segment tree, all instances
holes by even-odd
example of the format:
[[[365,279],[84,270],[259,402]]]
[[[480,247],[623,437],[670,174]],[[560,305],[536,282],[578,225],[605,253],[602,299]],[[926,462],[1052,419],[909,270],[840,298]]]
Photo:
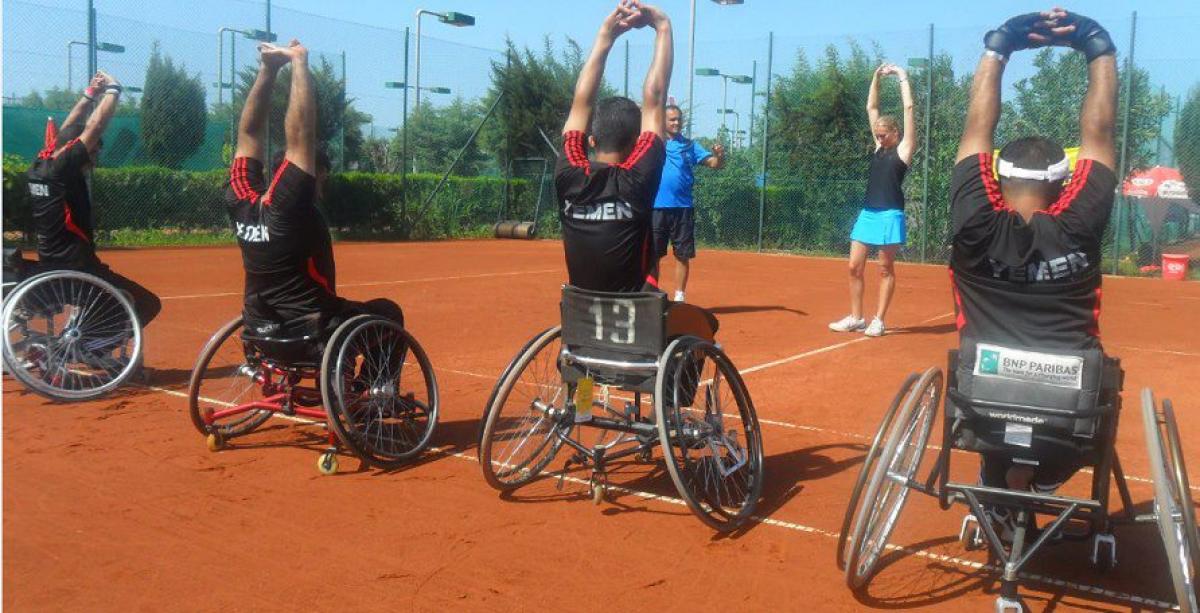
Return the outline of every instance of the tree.
[[[1180,111],[1174,137],[1176,159],[1193,201],[1200,199],[1200,84],[1193,87]]]
[[[68,112],[80,99],[83,91],[73,91],[55,86],[41,93],[33,91],[17,100],[17,106],[32,108],[40,108],[53,111]],[[139,112],[139,105],[136,97],[129,94],[124,94],[116,111],[116,116],[134,115]]]
[[[540,54],[527,47],[519,50],[510,38],[506,43],[506,60],[492,62],[492,87],[482,104],[486,110],[501,92],[505,92],[493,117],[484,128],[482,135],[483,147],[496,155],[500,164],[505,166],[512,158],[529,157],[545,157],[550,154],[538,128],[553,139],[557,138],[566,119],[573,98],[576,79],[584,60],[582,49],[573,39],[567,38],[564,49],[556,51],[550,37],[546,37]],[[603,84],[598,97],[614,96],[615,90]]]
[[[204,88],[199,75],[189,76],[183,65],[176,67],[172,59],[162,54],[158,41],[153,46],[150,61],[145,78],[141,110],[142,114],[141,131],[144,151],[148,160],[169,168],[179,168],[185,160],[198,150],[204,140],[207,117]]]
[[[354,107],[355,100],[346,96],[345,83],[327,57],[321,56],[315,66],[310,63],[317,107],[316,138],[325,148],[330,157],[335,170],[342,167],[344,161],[358,161],[362,155],[364,139],[362,127],[371,121],[371,116]],[[285,66],[278,75],[272,95],[269,125],[272,141],[272,154],[285,146],[284,124],[291,86],[291,66]],[[257,76],[258,66],[253,66],[239,72],[233,101],[225,107],[213,110],[215,115],[235,126],[241,114],[247,95]],[[343,128],[345,147],[344,155],[342,151]]]
[[[1088,68],[1082,53],[1045,48],[1033,58],[1037,72],[1031,77],[1017,81],[1014,85],[1017,92],[1016,98],[1006,104],[998,133],[997,146],[1019,137],[1034,134],[1045,136],[1066,147],[1079,146],[1079,112],[1087,88]],[[1154,157],[1163,118],[1170,112],[1170,98],[1163,93],[1152,91],[1148,72],[1135,67],[1132,73],[1123,67],[1119,72],[1118,106],[1116,132],[1119,148],[1126,115],[1126,80],[1132,78],[1130,93],[1127,168],[1146,167]]]
[[[460,97],[445,107],[436,108],[425,102],[410,115],[408,127],[408,154],[417,171],[443,173],[467,142],[474,129],[485,113],[480,104],[467,102]],[[480,148],[478,139],[468,146],[454,171],[455,175],[468,176],[479,175],[488,158]],[[400,152],[402,134],[397,133],[391,145],[392,150]]]

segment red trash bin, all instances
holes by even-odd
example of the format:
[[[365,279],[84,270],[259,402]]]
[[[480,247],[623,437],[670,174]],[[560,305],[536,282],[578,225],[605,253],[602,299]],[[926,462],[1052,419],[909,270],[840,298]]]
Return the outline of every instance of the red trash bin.
[[[1170,254],[1164,253],[1162,256],[1162,278],[1168,280],[1182,280],[1186,279],[1189,265],[1189,256],[1185,254]]]

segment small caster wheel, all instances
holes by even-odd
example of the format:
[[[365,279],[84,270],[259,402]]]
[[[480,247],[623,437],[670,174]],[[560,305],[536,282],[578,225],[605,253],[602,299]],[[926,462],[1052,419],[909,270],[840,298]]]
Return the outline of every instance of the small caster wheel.
[[[589,483],[589,489],[593,503],[597,505],[601,504],[604,500],[606,493],[606,486],[604,480],[593,477]]]
[[[966,551],[973,551],[982,549],[985,545],[982,529],[976,517],[972,514],[967,514],[963,519],[960,531],[959,539],[962,546]]]
[[[338,470],[338,461],[336,455],[332,452],[325,452],[319,457],[317,465],[318,470],[321,474],[326,476],[336,474]]]
[[[641,462],[645,463],[649,463],[653,461],[653,448],[648,446],[644,446],[638,453],[638,457]]]
[[[225,448],[226,444],[225,438],[220,432],[214,431],[207,436],[206,441],[208,449],[213,452],[219,451]]]

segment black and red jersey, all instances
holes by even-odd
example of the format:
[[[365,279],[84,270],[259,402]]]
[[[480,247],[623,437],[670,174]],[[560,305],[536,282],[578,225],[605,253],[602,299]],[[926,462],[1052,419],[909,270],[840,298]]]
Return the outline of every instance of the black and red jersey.
[[[270,185],[265,184],[262,161],[250,158],[236,158],[233,163],[225,201],[241,251],[245,273],[244,314],[249,318],[279,321],[287,321],[315,313],[332,313],[338,309],[341,301],[337,297],[332,242],[327,224],[315,204],[316,178],[285,160],[276,172]]]
[[[1004,202],[992,166],[991,154],[981,153],[956,164],[951,186],[953,233],[951,272],[960,335],[974,339],[1032,347],[1073,349],[1098,348],[1101,289],[1101,244],[1115,198],[1116,178],[1112,170],[1093,160],[1079,160],[1059,199],[1044,211],[1036,212],[1028,223]]]
[[[85,169],[90,160],[90,155],[85,145],[78,138],[70,141],[54,155],[51,151],[42,152],[27,171],[28,186],[38,243],[39,261],[56,267],[83,268],[97,264],[93,238],[92,204]]]
[[[651,211],[663,169],[665,149],[662,139],[652,132],[644,132],[639,137],[632,152],[624,162],[612,165],[588,160],[583,132],[571,131],[564,134],[564,155],[560,157],[555,172],[555,185],[570,284],[583,289],[612,292],[634,292],[643,290],[653,263]]]

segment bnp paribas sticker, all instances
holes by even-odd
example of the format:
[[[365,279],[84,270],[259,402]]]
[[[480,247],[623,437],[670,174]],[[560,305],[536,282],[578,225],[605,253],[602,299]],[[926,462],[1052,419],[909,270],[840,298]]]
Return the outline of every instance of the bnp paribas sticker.
[[[1050,354],[1019,350],[995,345],[980,343],[977,347],[974,375],[978,376],[1003,378],[1019,381],[1043,384],[1081,390],[1084,359],[1078,356]]]

